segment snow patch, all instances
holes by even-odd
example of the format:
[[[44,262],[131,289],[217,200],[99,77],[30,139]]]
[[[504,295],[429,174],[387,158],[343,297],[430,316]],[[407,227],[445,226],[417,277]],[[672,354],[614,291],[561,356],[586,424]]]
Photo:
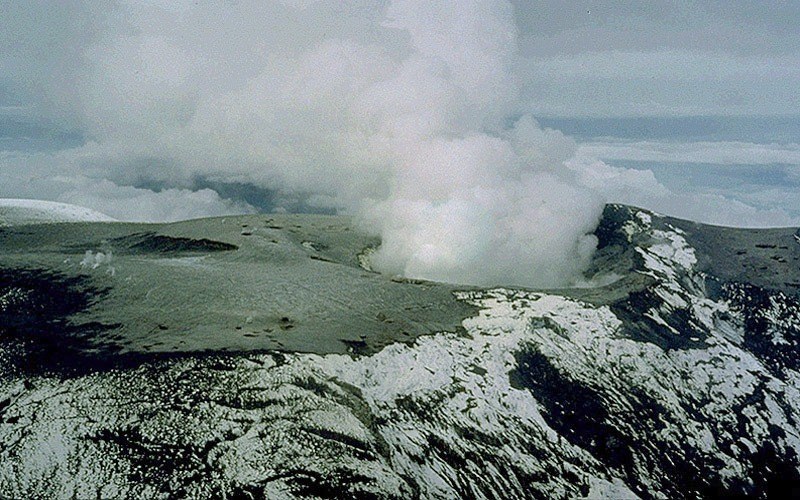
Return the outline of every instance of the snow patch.
[[[94,210],[74,205],[40,200],[20,199],[0,199],[0,226],[13,226],[17,225],[68,222],[112,222],[114,219]]]

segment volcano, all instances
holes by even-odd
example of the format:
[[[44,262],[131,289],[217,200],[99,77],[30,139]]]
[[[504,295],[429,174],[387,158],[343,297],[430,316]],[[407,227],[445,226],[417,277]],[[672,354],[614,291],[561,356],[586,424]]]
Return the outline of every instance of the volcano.
[[[598,248],[583,281],[571,289],[535,290],[503,286],[480,288],[382,275],[370,267],[370,255],[381,243],[342,216],[251,214],[156,225],[113,222],[94,215],[88,220],[25,216],[24,207],[0,212],[0,456],[0,497],[196,498],[693,498],[699,496],[783,497],[800,494],[800,238],[797,229],[738,229],[697,224],[622,205],[607,205],[597,230]]]

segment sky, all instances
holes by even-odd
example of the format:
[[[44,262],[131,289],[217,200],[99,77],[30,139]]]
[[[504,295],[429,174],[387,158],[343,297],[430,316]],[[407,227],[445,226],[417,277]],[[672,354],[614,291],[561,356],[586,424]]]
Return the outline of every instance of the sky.
[[[618,116],[755,115],[796,114],[800,108],[800,96],[796,90],[800,75],[800,2],[709,1],[601,2],[531,2],[519,0],[515,2],[527,93],[531,96],[530,105],[536,115],[577,116]]]
[[[537,116],[748,115],[796,114],[800,108],[800,97],[796,89],[800,74],[800,3],[739,1],[573,2],[513,0],[514,22],[517,28],[522,84],[529,109]],[[241,30],[242,39],[258,29],[258,19],[242,19],[235,11],[247,12],[247,2],[225,1],[129,1],[116,8],[99,6],[99,2],[26,2],[4,0],[1,37],[4,74],[1,98],[5,105],[40,102],[32,80],[49,79],[55,70],[69,82],[71,67],[87,44],[104,33],[111,23],[134,32],[137,23],[150,23],[158,33],[159,17],[186,15],[193,7],[218,12]],[[367,39],[380,39],[378,31],[367,25],[372,19],[377,25],[387,2],[358,1],[343,2],[317,11],[340,18],[332,24],[350,25]],[[205,42],[221,51],[246,48],[235,61],[241,63],[255,62],[253,51],[265,50],[272,39],[282,34],[254,36],[251,43],[220,39],[219,34]],[[315,30],[326,28],[323,15],[312,15],[315,2],[274,2],[297,6],[311,24],[303,24],[299,38],[313,39]],[[271,10],[286,16],[285,31],[295,28],[299,16]],[[139,20],[130,19],[132,10],[139,10]],[[195,25],[198,38],[207,26]],[[152,7],[151,12],[144,12],[136,3]],[[119,26],[126,16],[132,26]]]
[[[702,222],[739,226],[800,225],[800,2],[593,2],[361,0],[189,1],[147,0],[32,2],[0,1],[0,197],[37,198],[79,204],[124,220],[160,221],[259,211],[305,211],[350,213],[365,228],[384,237],[376,262],[385,270],[416,277],[482,284],[519,280],[520,284],[551,285],[567,283],[586,267],[595,245],[591,232],[607,202],[627,203]]]

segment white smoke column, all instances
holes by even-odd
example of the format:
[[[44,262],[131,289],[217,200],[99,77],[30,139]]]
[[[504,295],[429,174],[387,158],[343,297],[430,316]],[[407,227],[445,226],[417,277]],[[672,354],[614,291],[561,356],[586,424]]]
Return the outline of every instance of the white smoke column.
[[[175,2],[127,0],[116,9],[127,13],[121,26],[106,20],[83,52],[84,66],[70,88],[79,109],[59,114],[82,117],[77,125],[91,141],[70,155],[70,163],[42,162],[48,178],[65,179],[64,186],[103,185],[103,193],[121,192],[126,198],[149,199],[137,193],[122,193],[142,179],[177,189],[188,188],[196,175],[224,182],[250,183],[289,193],[314,193],[313,201],[352,213],[383,238],[373,264],[379,269],[412,277],[480,285],[555,286],[569,284],[588,263],[596,242],[591,233],[602,211],[602,200],[581,185],[563,163],[575,154],[575,143],[557,132],[542,129],[521,111],[515,72],[517,36],[511,3],[501,0],[413,0],[332,2],[307,0],[216,2]],[[61,193],[71,200],[101,201],[90,193]],[[205,196],[191,198],[202,217]]]
[[[597,196],[579,187],[562,164],[574,154],[575,145],[556,131],[542,131],[530,117],[521,118],[511,131],[503,131],[503,120],[515,109],[517,92],[512,70],[515,59],[516,35],[510,6],[503,2],[423,2],[399,0],[392,3],[388,13],[392,26],[409,31],[414,52],[404,65],[430,68],[421,78],[418,72],[401,73],[395,87],[413,89],[428,86],[446,89],[443,98],[418,104],[410,116],[400,116],[400,124],[388,121],[395,138],[392,187],[389,197],[375,206],[383,242],[374,260],[378,268],[412,277],[481,285],[506,284],[536,286],[555,286],[570,283],[588,263],[597,242],[590,234],[596,225],[603,205]]]
[[[533,120],[523,119],[509,138],[499,138],[481,134],[451,139],[436,138],[406,149],[407,156],[400,164],[390,198],[379,205],[383,243],[375,259],[378,268],[418,278],[483,285],[510,284],[528,286],[554,286],[566,284],[587,265],[597,242],[589,234],[597,224],[602,204],[594,194],[575,185],[562,170],[561,162],[566,158],[537,158],[548,147],[558,146],[559,136],[549,137],[533,125]],[[555,143],[537,143],[536,139],[556,139]]]

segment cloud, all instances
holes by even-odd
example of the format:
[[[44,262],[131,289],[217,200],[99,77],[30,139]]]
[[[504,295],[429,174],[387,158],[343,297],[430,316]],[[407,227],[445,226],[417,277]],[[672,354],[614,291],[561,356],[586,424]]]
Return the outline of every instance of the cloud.
[[[117,184],[107,179],[92,175],[91,169],[83,167],[87,157],[83,147],[75,150],[39,153],[0,153],[0,166],[2,170],[0,177],[0,198],[14,198],[43,199],[69,203],[93,209],[120,220],[154,222],[176,221],[205,216],[213,216],[248,213],[252,213],[256,210],[246,203],[223,199],[214,191],[207,189],[194,191],[186,189],[172,188],[156,191]]]
[[[522,35],[520,42],[522,53],[527,56],[549,57],[555,55],[602,51],[628,51],[651,52],[660,50],[727,53],[738,56],[757,57],[776,55],[796,55],[800,37],[796,27],[800,12],[800,5],[794,2],[775,3],[769,7],[745,0],[710,0],[700,3],[674,2],[638,2],[626,0],[612,0],[600,3],[566,3],[551,0],[536,2],[513,0]]]
[[[118,186],[106,180],[84,184],[63,193],[58,197],[62,201],[81,206],[89,207],[119,219],[142,221],[176,221],[196,218],[200,213],[204,216],[216,216],[247,213],[253,213],[254,209],[245,204],[222,200],[216,192],[209,189],[193,191],[182,189],[168,189],[157,192],[145,189],[139,189],[128,186]]]
[[[667,50],[659,49],[631,51],[592,50],[574,54],[557,54],[544,57],[532,57],[520,63],[523,92],[528,98],[528,110],[538,115],[561,116],[669,116],[786,114],[800,109],[800,95],[794,90],[800,82],[800,58],[795,54],[773,54],[754,56],[739,55],[714,51]]]
[[[728,165],[769,165],[780,164],[800,166],[800,144],[764,144],[744,142],[721,141],[715,142],[689,142],[625,141],[582,142],[579,149],[580,155],[608,160],[618,160],[648,162],[674,162]]]
[[[758,190],[747,190],[736,194],[738,198],[750,205],[764,209],[769,209],[775,207],[792,207],[792,212],[796,215],[785,225],[782,221],[779,225],[795,226],[800,225],[800,193],[796,189],[785,189],[772,187]]]
[[[709,192],[674,191],[667,188],[657,180],[652,171],[614,167],[592,157],[576,156],[565,164],[574,171],[580,184],[604,197],[609,203],[621,203],[645,208],[671,216],[711,224],[738,227],[784,227],[800,225],[800,215],[780,208],[781,197],[773,191],[772,198],[754,195],[749,202],[763,201],[756,206],[734,198],[729,191],[724,194]]]
[[[589,3],[513,0],[520,29],[521,72],[530,111],[538,115],[563,116],[645,116],[767,114],[796,113],[800,106],[800,98],[795,90],[800,83],[800,32],[796,28],[800,18],[800,4],[793,2],[776,3],[767,8],[760,4],[743,0],[691,2],[632,2],[624,0]]]

